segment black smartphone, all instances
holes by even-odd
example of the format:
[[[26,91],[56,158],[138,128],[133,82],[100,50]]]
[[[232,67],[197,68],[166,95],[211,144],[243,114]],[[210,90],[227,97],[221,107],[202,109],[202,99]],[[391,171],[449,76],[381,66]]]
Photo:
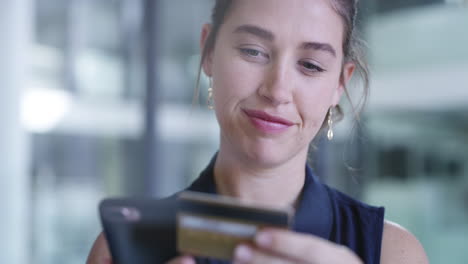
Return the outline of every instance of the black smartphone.
[[[163,200],[126,198],[118,199],[106,199],[101,202],[99,206],[100,218],[113,260],[113,264],[148,264],[165,263],[177,255],[176,248],[176,219],[177,201],[175,197],[170,197]]]
[[[293,208],[273,208],[262,205],[249,203],[232,198],[210,194],[185,191],[163,200],[147,199],[106,199],[101,202],[99,208],[101,220],[113,259],[114,264],[146,264],[165,263],[180,254],[189,254],[197,257],[224,260],[231,260],[235,246],[240,243],[251,243],[257,231],[264,227],[271,227],[288,229],[292,221]]]

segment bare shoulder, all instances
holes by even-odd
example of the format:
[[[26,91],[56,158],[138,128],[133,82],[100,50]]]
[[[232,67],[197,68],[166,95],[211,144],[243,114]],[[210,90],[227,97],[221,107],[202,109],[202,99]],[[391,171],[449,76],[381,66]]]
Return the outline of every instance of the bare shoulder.
[[[404,263],[424,264],[429,263],[427,256],[421,244],[414,235],[399,225],[395,223],[386,220],[384,224],[382,243],[381,264],[388,264],[399,263],[406,264]]]
[[[111,263],[111,258],[107,243],[107,241],[103,233],[101,232],[96,239],[92,247],[87,260],[86,264],[106,264]]]

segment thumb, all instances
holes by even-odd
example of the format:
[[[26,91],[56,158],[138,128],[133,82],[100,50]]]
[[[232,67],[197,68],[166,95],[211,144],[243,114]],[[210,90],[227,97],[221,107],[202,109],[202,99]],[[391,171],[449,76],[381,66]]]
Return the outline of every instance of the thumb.
[[[165,264],[196,264],[196,263],[193,257],[189,256],[181,256],[176,258],[175,258],[171,260],[167,263]]]

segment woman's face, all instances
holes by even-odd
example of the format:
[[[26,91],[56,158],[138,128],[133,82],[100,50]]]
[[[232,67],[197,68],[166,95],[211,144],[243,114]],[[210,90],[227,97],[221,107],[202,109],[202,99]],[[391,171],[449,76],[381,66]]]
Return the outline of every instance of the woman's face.
[[[281,164],[295,157],[305,158],[309,144],[320,129],[329,108],[338,103],[344,88],[340,79],[343,57],[343,25],[340,17],[334,10],[328,0],[235,0],[219,31],[214,49],[209,53],[203,64],[204,72],[213,79],[213,97],[216,116],[221,128],[221,151],[236,155],[243,159],[254,160],[260,165],[269,167]],[[344,81],[348,80],[354,69],[354,65],[348,64],[344,68]],[[209,26],[205,26],[202,36],[202,45],[209,31]]]

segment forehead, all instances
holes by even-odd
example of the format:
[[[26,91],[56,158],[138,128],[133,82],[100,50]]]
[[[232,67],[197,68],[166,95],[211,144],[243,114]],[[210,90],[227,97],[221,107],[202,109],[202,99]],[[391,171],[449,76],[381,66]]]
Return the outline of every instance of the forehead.
[[[244,24],[250,24],[262,27],[272,32],[275,36],[275,41],[291,43],[309,42],[314,41],[330,43],[339,51],[343,40],[343,23],[341,18],[332,7],[331,0],[234,0],[225,20],[225,27],[232,32],[237,27]]]

